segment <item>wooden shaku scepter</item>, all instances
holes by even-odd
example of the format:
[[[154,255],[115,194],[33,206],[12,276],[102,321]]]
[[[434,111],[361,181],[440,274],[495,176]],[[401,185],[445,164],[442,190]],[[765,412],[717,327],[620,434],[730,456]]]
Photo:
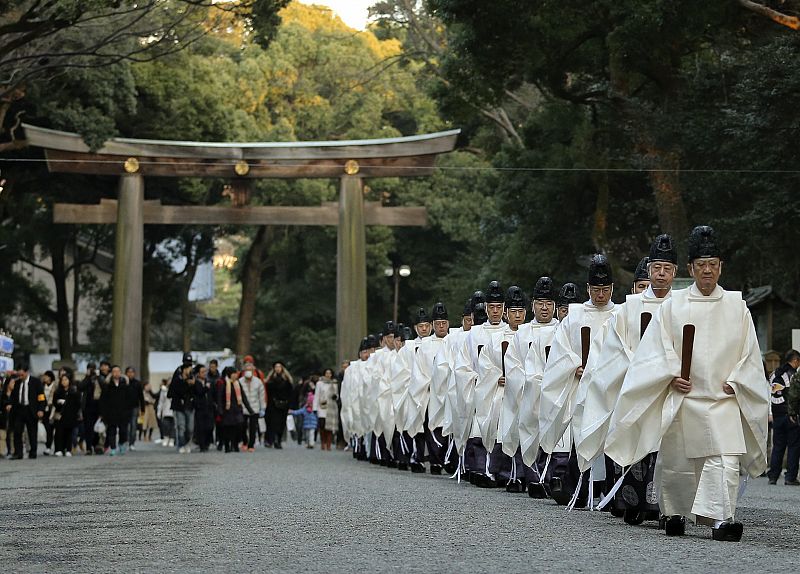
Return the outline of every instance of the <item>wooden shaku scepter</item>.
[[[683,341],[682,348],[681,371],[681,378],[688,381],[690,376],[693,348],[695,333],[695,326],[692,324],[686,324],[683,328]]]
[[[587,363],[590,346],[591,329],[588,325],[581,328],[581,345],[582,349],[581,362],[581,367],[585,368]]]

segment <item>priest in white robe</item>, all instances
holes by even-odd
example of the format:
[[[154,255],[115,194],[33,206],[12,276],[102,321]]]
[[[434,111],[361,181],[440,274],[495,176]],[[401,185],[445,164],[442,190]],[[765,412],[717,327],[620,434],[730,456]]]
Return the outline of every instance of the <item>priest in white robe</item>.
[[[434,359],[434,370],[431,382],[431,391],[428,404],[429,426],[433,429],[441,429],[440,434],[446,439],[447,443],[442,462],[445,471],[449,474],[455,474],[459,469],[459,452],[464,452],[456,444],[453,427],[453,413],[458,399],[456,391],[455,374],[455,358],[467,334],[473,326],[472,299],[469,299],[465,305],[462,314],[461,328],[451,328],[447,340]]]
[[[397,353],[394,340],[396,327],[394,321],[387,321],[384,326],[381,339],[381,347],[369,359],[371,375],[371,385],[369,394],[370,428],[374,436],[370,457],[370,462],[387,466],[392,459],[389,448],[393,437],[395,427],[390,376],[392,363]]]
[[[498,281],[491,281],[485,295],[479,294],[486,300],[475,302],[473,316],[475,324],[462,344],[455,361],[455,374],[458,409],[454,423],[458,442],[464,445],[462,453],[464,466],[470,480],[474,485],[490,488],[497,486],[489,471],[489,456],[480,435],[480,429],[476,419],[475,388],[479,374],[479,357],[483,349],[491,344],[492,335],[506,330],[507,326],[503,321],[505,295]]]
[[[734,519],[741,475],[758,476],[766,469],[766,443],[769,408],[769,389],[765,379],[755,330],[750,313],[739,292],[727,292],[718,283],[722,270],[721,251],[712,227],[699,226],[692,231],[689,242],[689,271],[695,282],[687,289],[673,292],[672,297],[661,305],[639,346],[628,369],[612,419],[605,451],[620,466],[630,466],[658,449],[656,474],[661,512],[666,516],[665,527],[668,536],[684,535],[686,518],[711,527],[714,540],[735,541],[741,540],[743,525]]]
[[[600,346],[604,323],[615,311],[616,306],[611,299],[613,291],[613,280],[611,266],[607,258],[599,253],[591,258],[587,286],[590,300],[583,304],[570,305],[569,313],[556,331],[543,375],[539,418],[540,428],[540,446],[551,458],[550,464],[553,474],[550,484],[551,494],[558,504],[567,504],[571,499],[579,506],[586,505],[589,488],[588,481],[581,477],[574,452],[571,426],[579,385],[589,358],[589,350]]]
[[[492,335],[490,342],[479,355],[479,374],[477,379],[475,392],[476,414],[481,440],[489,452],[489,473],[499,486],[504,486],[514,492],[521,492],[521,483],[517,478],[517,467],[512,455],[503,452],[502,444],[498,440],[501,414],[503,410],[506,380],[506,353],[520,327],[524,323],[527,311],[527,302],[522,289],[517,286],[510,286],[505,295],[505,317],[507,328]]]
[[[405,413],[405,428],[414,446],[412,453],[411,468],[413,472],[425,472],[424,462],[430,462],[431,474],[440,475],[444,464],[443,459],[446,440],[442,437],[440,428],[430,429],[428,407],[430,400],[432,380],[436,355],[444,348],[449,334],[449,323],[447,310],[443,303],[437,301],[429,315],[433,331],[433,334],[420,339],[414,356],[410,378],[408,407]]]
[[[610,421],[627,369],[645,331],[662,303],[670,297],[672,284],[677,271],[677,249],[670,235],[662,234],[655,238],[650,247],[649,256],[644,258],[635,272],[632,292],[613,317],[604,326],[605,333],[600,353],[595,356],[579,392],[578,402],[582,407],[582,416],[575,434],[575,444],[579,470],[588,470],[592,463],[604,456],[604,447]],[[628,524],[638,524],[647,519],[659,519],[655,495],[654,472],[656,456],[652,453],[627,472],[610,509],[623,515]],[[606,466],[609,473],[606,494],[622,474],[622,468],[607,461]]]

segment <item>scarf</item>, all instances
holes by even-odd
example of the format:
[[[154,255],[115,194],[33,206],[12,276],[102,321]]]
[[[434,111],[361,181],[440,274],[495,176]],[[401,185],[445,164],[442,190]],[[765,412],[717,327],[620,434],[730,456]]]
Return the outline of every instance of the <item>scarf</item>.
[[[231,405],[231,381],[226,379],[225,402],[225,409],[230,411]],[[237,379],[236,381],[233,382],[233,386],[236,398],[237,403],[240,407],[242,404],[242,400],[241,387]]]

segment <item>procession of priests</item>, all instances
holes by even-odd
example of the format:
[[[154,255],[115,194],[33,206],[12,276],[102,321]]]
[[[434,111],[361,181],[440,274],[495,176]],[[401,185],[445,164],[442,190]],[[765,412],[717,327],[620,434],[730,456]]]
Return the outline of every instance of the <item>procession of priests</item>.
[[[519,286],[503,286],[496,280],[471,295],[457,318],[440,302],[416,312],[413,329],[387,320],[380,333],[365,336],[341,383],[342,422],[356,459],[393,469],[451,477],[454,482],[550,500],[571,510],[605,511],[632,526],[655,520],[668,536],[684,536],[687,521],[710,528],[714,541],[741,541],[743,526],[736,518],[736,506],[748,479],[765,472],[770,393],[752,319],[740,292],[726,291],[719,283],[724,265],[716,233],[707,225],[693,229],[688,244],[688,272],[694,282],[686,289],[672,290],[679,264],[674,239],[666,234],[657,236],[637,268],[623,304],[611,301],[615,286],[611,265],[602,253],[591,257],[585,288],[570,282],[558,287],[551,277],[540,277],[528,297]]]

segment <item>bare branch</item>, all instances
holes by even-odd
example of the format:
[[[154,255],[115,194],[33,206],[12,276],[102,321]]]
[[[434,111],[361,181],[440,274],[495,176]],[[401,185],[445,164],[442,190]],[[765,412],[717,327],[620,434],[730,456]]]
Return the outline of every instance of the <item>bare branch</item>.
[[[793,30],[800,30],[800,19],[794,16],[790,16],[777,11],[766,6],[750,0],[738,0],[739,4],[746,9],[762,16],[764,16],[777,23],[787,27]]]

